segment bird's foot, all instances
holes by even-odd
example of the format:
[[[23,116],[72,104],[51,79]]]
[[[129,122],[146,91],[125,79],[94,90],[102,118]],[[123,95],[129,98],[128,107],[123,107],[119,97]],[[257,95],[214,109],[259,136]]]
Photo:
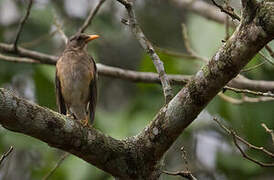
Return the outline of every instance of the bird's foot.
[[[89,122],[88,118],[86,118],[80,121],[83,126],[85,127],[89,127],[89,125],[88,120]]]

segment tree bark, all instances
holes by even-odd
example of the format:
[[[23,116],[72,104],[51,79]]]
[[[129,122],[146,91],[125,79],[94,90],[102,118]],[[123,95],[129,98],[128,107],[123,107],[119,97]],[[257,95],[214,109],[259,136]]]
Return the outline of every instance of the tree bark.
[[[254,1],[246,1],[242,1],[244,7],[242,21],[232,36],[223,45],[211,59],[187,84],[169,103],[162,108],[148,126],[139,135],[122,140],[117,140],[101,133],[93,128],[82,127],[81,124],[49,109],[41,107],[19,98],[4,89],[0,89],[0,122],[2,126],[10,130],[26,134],[39,139],[47,143],[51,146],[62,149],[71,153],[107,172],[119,179],[158,179],[161,173],[161,168],[159,162],[167,150],[183,131],[198,115],[219,91],[232,79],[237,76],[240,71],[252,58],[258,51],[274,38],[274,3],[265,1],[258,3]]]

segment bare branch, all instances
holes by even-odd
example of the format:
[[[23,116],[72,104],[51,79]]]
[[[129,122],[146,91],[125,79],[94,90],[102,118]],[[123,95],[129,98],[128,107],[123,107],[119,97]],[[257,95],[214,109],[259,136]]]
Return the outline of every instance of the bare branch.
[[[25,23],[29,16],[31,10],[32,4],[33,1],[31,0],[29,0],[29,2],[25,16],[21,19],[20,24],[19,24],[16,36],[13,46],[13,47],[15,51],[17,50],[17,46],[21,33],[23,29],[23,27]]]
[[[265,93],[261,92],[253,91],[245,89],[239,89],[227,86],[226,87],[225,85],[224,90],[229,90],[233,91],[237,93],[246,93],[254,95],[259,96],[271,97],[274,98],[274,94],[270,92]]]
[[[155,51],[152,45],[148,39],[147,39],[142,30],[137,22],[135,15],[134,9],[133,9],[132,5],[133,4],[126,1],[118,1],[123,4],[127,10],[129,17],[129,23],[132,31],[134,35],[139,42],[142,47],[151,58],[153,62],[158,74],[161,81],[162,86],[166,104],[172,99],[173,95],[172,89],[169,82],[168,78],[165,72],[164,65],[163,63]]]
[[[233,104],[240,105],[244,103],[254,103],[263,102],[274,101],[274,98],[268,97],[263,97],[253,98],[245,96],[241,96],[243,97],[240,99],[233,98],[222,93],[219,93],[218,96],[224,100],[228,102]]]
[[[181,147],[182,159],[184,160],[185,166],[185,171],[177,171],[173,172],[169,171],[162,171],[162,173],[163,173],[174,176],[180,176],[190,180],[197,180],[194,175],[193,175],[189,169],[188,164],[186,150],[185,151],[184,147]]]
[[[69,155],[70,154],[65,152],[60,158],[56,164],[55,164],[54,168],[52,168],[50,172],[45,176],[44,175],[43,180],[48,180],[56,170],[62,163]]]
[[[3,60],[16,63],[33,63],[37,64],[35,63],[40,63],[40,62],[29,58],[19,57],[13,57],[4,55],[0,53],[0,59]]]
[[[61,37],[64,42],[64,44],[67,44],[68,40],[68,37],[67,37],[62,29],[62,26],[58,19],[58,18],[56,13],[54,16],[54,25],[56,26],[57,30],[61,36]]]
[[[83,33],[88,27],[92,22],[93,19],[103,4],[106,0],[100,0],[98,4],[97,5],[94,10],[91,10],[88,16],[85,20],[85,21],[82,26],[81,26],[77,32],[78,33]]]
[[[272,139],[272,143],[274,144],[274,134],[273,130],[268,128],[263,122],[262,124],[260,125],[264,128],[266,132],[270,134]]]
[[[189,180],[197,180],[192,174],[191,172],[185,171],[177,171],[173,172],[169,171],[162,171],[163,173],[174,176],[180,176]]]
[[[227,85],[235,88],[242,89],[248,89],[254,91],[269,92],[269,91],[273,93],[274,91],[274,83],[273,81],[257,80],[251,80],[241,75],[238,75],[237,77],[230,81]]]
[[[268,62],[272,65],[274,65],[274,62],[273,62],[269,59],[261,52],[259,52],[259,55],[262,57]]]
[[[222,7],[224,6],[219,5],[213,0],[211,0],[214,5],[218,7],[221,11],[222,12],[226,13],[227,14],[233,19],[237,19],[239,21],[242,19],[234,12],[233,8],[232,8],[229,6],[227,6],[227,8]]]
[[[131,174],[127,171],[129,166],[132,166],[134,162],[134,157],[129,154],[131,143],[123,140],[117,140],[98,131],[91,127],[85,127],[78,121],[76,121],[47,108],[42,107],[17,97],[12,93],[0,87],[0,122],[3,127],[12,131],[23,133],[41,140],[49,144],[50,146],[58,148],[71,153],[105,171],[116,177],[122,177],[125,179],[131,179],[130,177],[134,172]]]
[[[274,158],[274,154],[271,152],[267,150],[263,147],[258,147],[248,142],[234,132],[235,131],[230,130],[225,126],[215,117],[212,119],[216,122],[217,122],[218,125],[230,135],[233,135],[236,139],[244,144],[250,148],[256,150],[260,151],[269,156],[272,158]]]
[[[274,167],[274,163],[264,163],[257,160],[253,158],[244,152],[244,151],[237,142],[237,140],[234,132],[232,132],[232,135],[234,143],[241,153],[243,157],[263,167]]]
[[[13,45],[11,44],[0,43],[0,49],[5,52],[7,53],[11,53],[16,54],[20,56],[27,57],[35,59],[41,63],[46,64],[52,64],[52,65],[56,64],[56,62],[58,58],[55,56],[49,55],[42,53],[34,51],[29,50],[24,48],[18,47],[17,46],[17,50],[14,50]]]
[[[10,154],[13,150],[13,147],[11,146],[8,151],[1,156],[0,161],[0,165],[1,165],[5,158],[10,155]]]

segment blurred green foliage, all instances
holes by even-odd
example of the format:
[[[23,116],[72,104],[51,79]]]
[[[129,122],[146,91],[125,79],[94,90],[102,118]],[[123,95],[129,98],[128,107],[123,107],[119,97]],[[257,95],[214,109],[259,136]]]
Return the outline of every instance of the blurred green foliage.
[[[227,179],[264,179],[264,175],[274,179],[273,169],[264,169],[242,158],[234,146],[231,139],[217,128],[211,117],[201,116],[199,123],[191,125],[178,140],[167,154],[166,163],[168,169],[178,170],[184,168],[184,163],[180,160],[181,156],[179,150],[182,145],[187,148],[191,168],[198,176],[206,171],[214,177],[221,175]],[[153,118],[164,103],[161,86],[157,84],[133,83],[111,78],[99,77],[99,103],[96,114],[95,127],[108,135],[119,139],[138,134]],[[181,10],[169,4],[163,0],[143,2],[137,6],[137,16],[144,31],[151,41],[157,46],[185,53],[181,32],[181,22],[186,23],[192,48],[200,55],[208,58],[212,57],[220,46],[225,35],[225,30],[224,26],[205,19],[189,12],[182,13]],[[125,12],[114,2],[107,2],[104,8],[96,17],[87,32],[99,32],[102,38],[90,46],[89,50],[98,62],[114,66],[143,71],[155,72],[154,66],[150,58],[141,49],[128,28],[119,22]],[[266,147],[273,150],[269,134],[261,127],[261,123],[265,123],[270,128],[274,129],[274,102],[264,102],[251,104],[233,105],[217,97],[205,109],[212,115],[216,115],[222,118],[242,136],[253,144]],[[33,138],[0,128],[0,153],[6,151],[10,145],[15,147],[14,155],[10,156],[6,161],[17,162],[17,167],[24,170],[21,175],[18,171],[18,176],[21,180],[28,179],[42,179],[54,166],[62,154],[59,150],[50,147],[46,144]],[[0,87],[6,87],[11,84],[15,75],[23,75],[30,73],[34,87],[35,103],[56,110],[54,86],[55,67],[47,65],[35,65],[11,63],[0,61]],[[72,35],[82,23],[84,18],[69,16],[65,7],[65,1],[56,2],[50,1],[40,7],[39,2],[34,6],[19,42],[30,42],[52,31],[54,12],[64,20],[64,30],[68,35]],[[70,155],[57,170],[51,178],[56,180],[105,179],[112,179],[109,175],[78,158]],[[201,131],[210,132],[214,131],[222,136],[224,142],[232,148],[232,152],[227,152],[217,148],[215,168],[209,168],[199,160],[196,149],[199,142],[195,135]],[[198,61],[173,57],[163,53],[159,53],[160,58],[164,62],[167,73],[192,75],[196,73],[203,63]],[[57,55],[61,53],[64,46],[57,33],[54,37],[49,37],[41,42],[29,48],[41,52]],[[273,72],[274,66],[267,63],[257,69],[243,74],[250,78],[255,79],[274,80]],[[12,42],[19,20],[9,25],[0,24],[0,42]],[[246,151],[251,155],[262,161],[270,160],[259,152]],[[18,8],[18,13],[22,16],[26,5],[19,1],[12,1]],[[251,67],[261,62],[262,58],[257,55],[246,67]],[[225,94],[235,98],[241,98],[241,95],[227,91]],[[0,171],[9,175],[12,170],[5,166]],[[178,178],[164,175],[161,179],[176,179]],[[182,88],[174,85],[174,93]],[[28,157],[19,162],[21,156]],[[1,6],[8,1],[0,1]],[[210,153],[205,150],[204,156]],[[11,86],[16,89],[21,87]]]

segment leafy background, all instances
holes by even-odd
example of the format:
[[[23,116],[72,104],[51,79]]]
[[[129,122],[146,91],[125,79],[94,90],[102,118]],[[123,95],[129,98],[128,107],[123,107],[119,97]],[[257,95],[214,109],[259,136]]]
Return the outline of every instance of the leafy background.
[[[240,105],[233,105],[216,97],[192,124],[188,127],[167,153],[163,162],[167,170],[182,170],[186,168],[179,149],[184,146],[187,152],[188,166],[194,173],[198,179],[252,179],[274,179],[274,173],[273,168],[262,168],[242,158],[229,136],[222,131],[211,118],[215,115],[229,126],[234,128],[240,135],[253,144],[260,146],[264,146],[273,151],[273,145],[270,137],[260,125],[264,122],[269,128],[274,129],[274,118],[273,102],[247,103]],[[118,79],[99,76],[99,104],[96,112],[95,127],[108,135],[120,139],[137,134],[142,129],[150,122],[164,102],[161,88],[159,84],[134,83]],[[137,17],[140,24],[148,38],[155,46],[181,52],[186,52],[182,37],[181,23],[186,23],[192,48],[200,55],[209,59],[222,44],[221,40],[225,38],[225,27],[190,12],[181,9],[164,0],[147,1],[141,0],[136,2]],[[127,26],[121,23],[121,18],[126,18],[126,13],[122,6],[114,1],[107,1],[86,32],[99,34],[101,38],[89,44],[89,52],[98,62],[112,66],[141,71],[155,71],[152,61],[142,50]],[[51,35],[55,28],[53,24],[54,18],[58,18],[63,25],[63,29],[67,35],[72,35],[83,22],[89,10],[97,4],[98,0],[82,0],[78,1],[68,0],[60,1],[36,0],[30,16],[24,28],[20,41],[20,45],[33,50],[56,55],[60,55],[64,47],[59,34]],[[12,145],[15,149],[0,167],[0,179],[15,180],[42,179],[54,166],[63,152],[48,146],[47,144],[27,136],[0,128],[0,153],[4,152]],[[55,66],[22,64],[0,61],[0,87],[8,88],[22,97],[26,98],[40,105],[56,110],[54,87]],[[112,179],[112,177],[75,156],[70,155],[50,178],[54,180]],[[8,43],[13,42],[18,24],[27,4],[26,0],[0,0],[0,41]],[[164,63],[167,73],[193,75],[204,64],[200,61],[175,57],[159,52],[160,57]],[[273,66],[268,63],[255,70],[243,74],[247,77],[253,79],[274,80]],[[246,150],[249,154],[259,160],[267,162],[271,161],[258,151]],[[257,55],[246,67],[252,67],[263,60]],[[160,179],[181,179],[178,177],[172,177],[163,174]],[[236,98],[241,98],[238,94],[226,92],[226,94]],[[180,90],[181,86],[173,86],[175,92]],[[240,7],[237,2],[233,2],[236,9]],[[267,56],[267,52],[262,52]]]

